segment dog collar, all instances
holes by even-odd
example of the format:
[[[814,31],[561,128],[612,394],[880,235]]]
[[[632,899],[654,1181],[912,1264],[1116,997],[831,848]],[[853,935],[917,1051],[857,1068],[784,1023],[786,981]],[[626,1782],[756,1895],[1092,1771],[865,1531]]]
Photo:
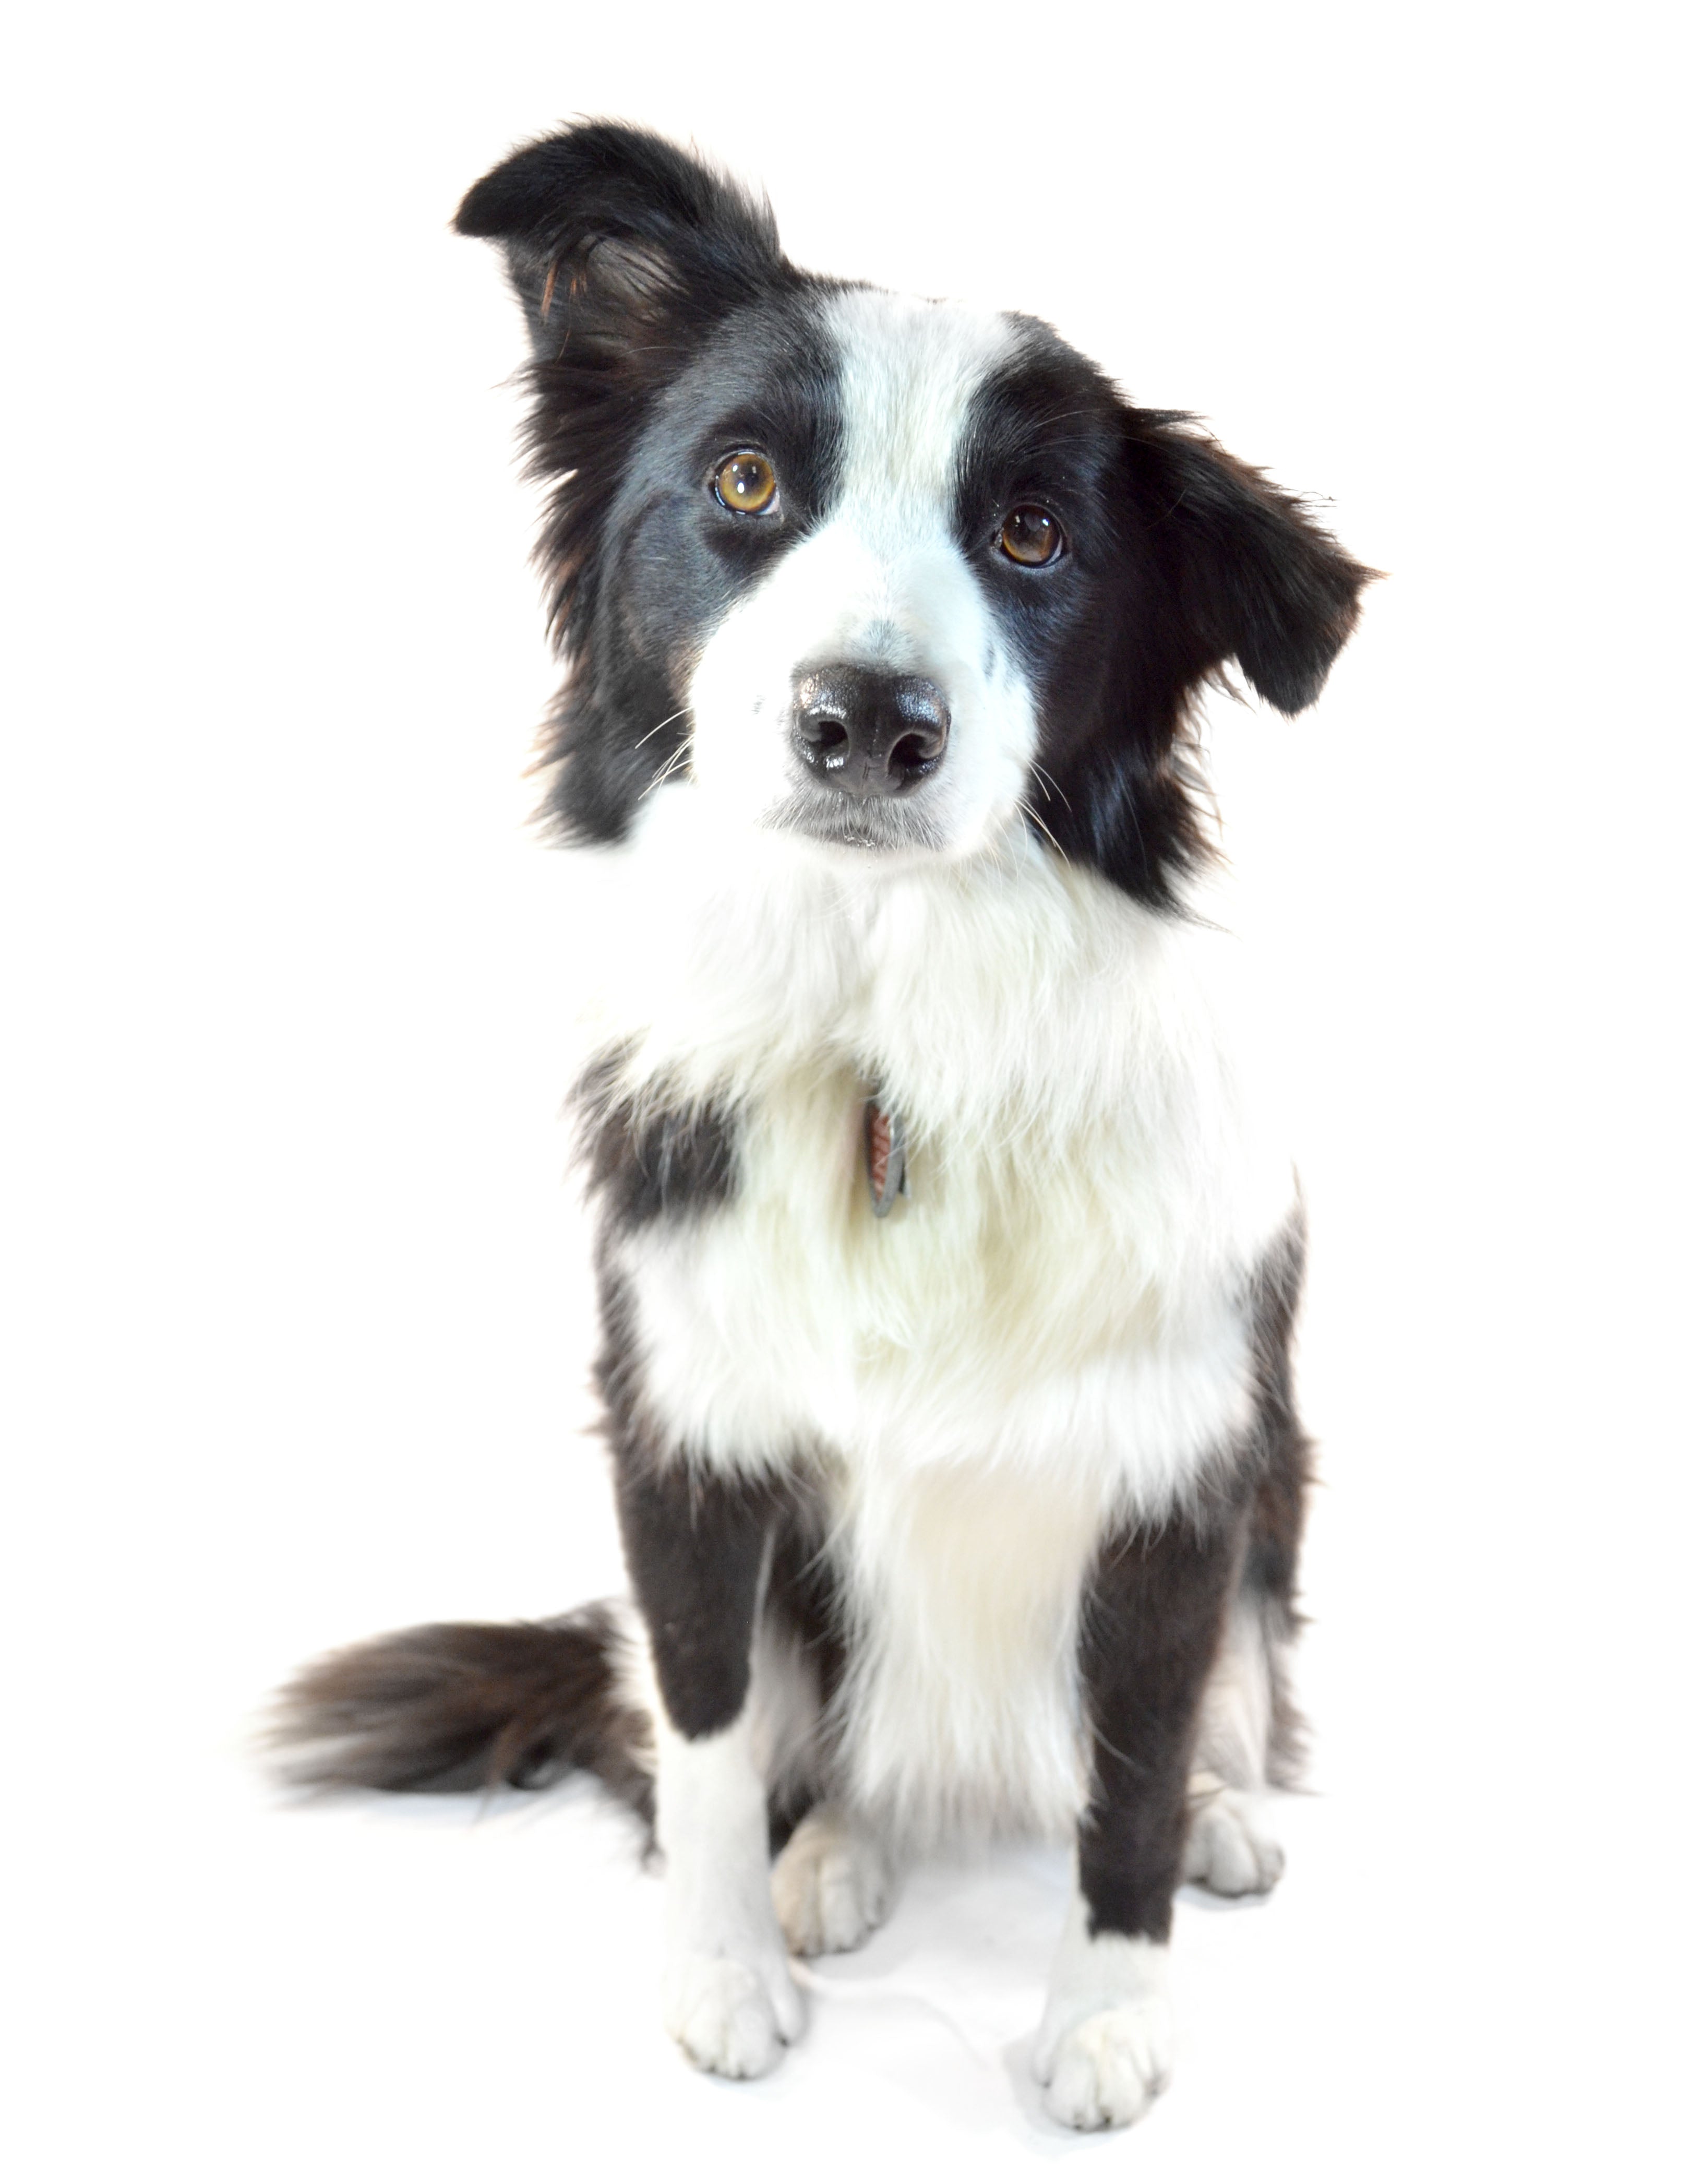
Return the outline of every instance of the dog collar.
[[[875,1217],[884,1219],[901,1194],[908,1195],[905,1138],[902,1120],[889,1104],[873,1097],[865,1104],[863,1123],[865,1166]]]

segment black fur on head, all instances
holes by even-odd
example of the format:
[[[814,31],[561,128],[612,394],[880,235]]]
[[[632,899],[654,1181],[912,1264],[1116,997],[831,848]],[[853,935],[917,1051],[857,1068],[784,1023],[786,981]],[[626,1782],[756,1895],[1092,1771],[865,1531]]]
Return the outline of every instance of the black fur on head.
[[[724,318],[801,281],[781,253],[771,209],[698,159],[648,131],[599,120],[570,127],[519,150],[470,190],[454,217],[459,233],[499,242],[526,316],[533,352],[531,475],[556,482],[537,554],[547,581],[552,636],[575,663],[545,757],[584,760],[556,812],[574,835],[612,839],[623,831],[631,780],[601,781],[596,738],[576,716],[627,695],[647,709],[648,692],[600,692],[593,687],[615,663],[593,657],[602,536],[637,443],[657,401]],[[630,772],[646,780],[684,741],[679,733]]]
[[[1175,906],[1177,883],[1207,859],[1190,719],[1196,697],[1233,662],[1259,696],[1288,715],[1312,705],[1357,617],[1360,591],[1373,573],[1349,557],[1299,502],[1217,446],[1187,413],[1135,408],[1050,330],[1032,322],[1016,361],[984,393],[980,436],[1049,453],[1032,475],[1064,504],[1079,549],[1045,597],[1027,606],[1023,642],[1042,706],[1041,739],[1029,802],[1059,848],[1155,907]],[[1072,421],[1066,436],[1047,421],[1060,413]]]

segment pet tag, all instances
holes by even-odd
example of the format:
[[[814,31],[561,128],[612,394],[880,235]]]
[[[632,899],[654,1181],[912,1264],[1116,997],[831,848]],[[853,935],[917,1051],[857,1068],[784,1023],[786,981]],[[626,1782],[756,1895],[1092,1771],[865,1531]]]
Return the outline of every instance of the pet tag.
[[[866,1173],[875,1216],[885,1218],[898,1196],[906,1190],[905,1144],[903,1126],[899,1116],[872,1099],[866,1102],[864,1112],[864,1133]]]

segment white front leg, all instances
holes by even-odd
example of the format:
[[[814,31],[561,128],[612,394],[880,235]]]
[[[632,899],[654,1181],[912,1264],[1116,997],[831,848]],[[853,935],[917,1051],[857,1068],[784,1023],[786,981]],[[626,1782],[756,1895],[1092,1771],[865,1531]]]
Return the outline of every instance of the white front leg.
[[[1172,2060],[1172,2023],[1168,1992],[1168,1945],[1144,1938],[1105,1933],[1089,1936],[1088,1906],[1077,1892],[1055,1958],[1032,2064],[1048,2113],[1058,2121],[1082,2130],[1128,2125],[1142,2115],[1168,2081]]]
[[[756,2077],[776,2067],[786,2043],[798,2037],[804,2027],[804,2002],[790,1975],[771,1892],[765,1790],[752,1751],[749,1698],[739,1717],[726,1729],[693,1739],[682,1736],[664,1720],[658,1724],[657,1835],[665,1858],[665,1950],[664,2010],[665,2026],[697,2067],[732,2078]]]

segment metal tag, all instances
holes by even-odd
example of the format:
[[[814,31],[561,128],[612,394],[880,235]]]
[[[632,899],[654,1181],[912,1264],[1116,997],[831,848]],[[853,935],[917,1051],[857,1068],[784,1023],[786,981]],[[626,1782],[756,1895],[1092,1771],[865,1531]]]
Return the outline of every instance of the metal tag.
[[[864,1112],[864,1145],[866,1175],[876,1217],[886,1217],[899,1195],[907,1192],[905,1142],[903,1124],[898,1114],[873,1099],[867,1101]]]

